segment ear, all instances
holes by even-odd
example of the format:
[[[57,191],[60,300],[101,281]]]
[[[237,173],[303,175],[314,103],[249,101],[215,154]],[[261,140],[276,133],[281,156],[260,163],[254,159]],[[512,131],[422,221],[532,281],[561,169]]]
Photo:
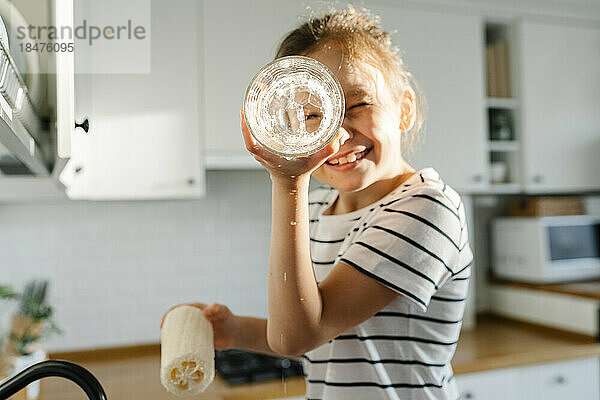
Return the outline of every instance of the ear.
[[[414,126],[416,119],[416,96],[414,90],[409,85],[404,89],[403,93],[401,105],[400,125],[399,127],[401,131],[406,132],[410,130]]]

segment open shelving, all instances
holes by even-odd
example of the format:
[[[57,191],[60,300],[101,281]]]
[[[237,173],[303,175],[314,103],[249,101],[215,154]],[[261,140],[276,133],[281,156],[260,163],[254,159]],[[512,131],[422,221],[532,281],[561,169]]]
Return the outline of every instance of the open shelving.
[[[518,192],[520,188],[519,172],[521,147],[519,138],[518,123],[520,103],[517,97],[514,77],[515,67],[515,55],[514,22],[510,20],[487,20],[484,25],[486,80],[486,97],[485,102],[487,121],[487,154],[489,173],[489,182],[490,192],[501,193],[511,193]]]

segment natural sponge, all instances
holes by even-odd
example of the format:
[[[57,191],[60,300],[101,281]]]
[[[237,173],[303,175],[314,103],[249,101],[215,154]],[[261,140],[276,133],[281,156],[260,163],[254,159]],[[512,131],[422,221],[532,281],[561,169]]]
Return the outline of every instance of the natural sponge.
[[[161,332],[161,366],[160,375],[162,385],[170,392],[179,396],[192,396],[204,391],[214,378],[214,352],[212,324],[205,318],[201,309],[190,306],[180,306],[172,310],[166,315]]]

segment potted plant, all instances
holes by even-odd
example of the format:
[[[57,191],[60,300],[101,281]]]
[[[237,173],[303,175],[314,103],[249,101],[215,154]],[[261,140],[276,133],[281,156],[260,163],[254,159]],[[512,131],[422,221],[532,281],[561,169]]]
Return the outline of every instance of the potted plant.
[[[10,373],[12,369],[12,363],[10,357],[6,353],[5,348],[6,338],[6,334],[0,323],[0,382],[7,378]],[[12,287],[4,285],[0,285],[0,301],[17,298],[17,295],[12,288]]]
[[[52,319],[53,309],[48,302],[47,298],[48,290],[48,281],[30,281],[21,293],[5,291],[6,297],[18,300],[18,308],[12,319],[8,337],[5,348],[7,353],[12,359],[12,374],[16,374],[32,365],[45,360],[47,356],[41,341],[53,333],[62,333]],[[29,385],[27,389],[27,399],[36,399],[39,395],[39,381]]]
[[[61,333],[52,318],[53,310],[47,301],[48,281],[32,281],[27,284],[21,294],[17,295],[19,302],[18,310],[13,316],[9,337],[9,351],[17,355],[27,356],[37,349],[41,348],[41,339],[48,336],[53,333]]]

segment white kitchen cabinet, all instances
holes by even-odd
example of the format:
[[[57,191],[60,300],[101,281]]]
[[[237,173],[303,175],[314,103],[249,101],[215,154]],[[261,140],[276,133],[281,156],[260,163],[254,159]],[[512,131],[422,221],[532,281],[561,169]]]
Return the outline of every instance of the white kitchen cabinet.
[[[261,67],[273,59],[278,45],[286,33],[298,25],[306,11],[303,3],[295,0],[272,1],[268,0],[253,0],[247,1],[225,0],[205,2],[206,11],[204,17],[206,87],[206,136],[205,143],[207,168],[226,169],[262,167],[250,155],[245,148],[240,129],[240,114],[246,89],[252,78]]]
[[[430,111],[427,120],[427,131],[421,147],[414,158],[416,167],[435,166],[450,184],[460,189],[481,189],[486,185],[486,171],[483,108],[482,23],[479,17],[406,10],[402,6],[388,7],[368,4],[374,12],[381,15],[386,28],[394,32],[394,41],[405,51],[408,66],[423,86],[429,102]],[[285,34],[305,20],[309,12],[304,7],[303,3],[289,0],[277,2],[277,7],[269,0],[238,2],[232,1],[208,2],[205,17],[206,55],[206,102],[207,106],[206,145],[207,168],[233,168],[259,166],[246,152],[240,132],[239,115],[246,87],[257,70],[272,59],[279,43]]]
[[[483,51],[483,22],[480,16],[410,10],[400,6],[384,7],[372,6],[373,11],[382,16],[385,29],[393,33],[393,41],[403,51],[406,68],[412,72],[422,87],[429,105],[425,134],[410,163],[417,169],[429,166],[436,168],[446,182],[461,191],[479,191],[487,187],[486,144],[484,112],[484,92]]]
[[[462,400],[502,400],[506,399],[521,400],[542,399],[546,400],[581,399],[600,399],[600,359],[594,357],[529,366],[500,369],[482,372],[458,375],[456,377]]]
[[[499,369],[497,370],[459,375],[455,377],[461,397],[460,398],[466,400],[498,400],[515,399],[516,390],[514,382],[514,376],[511,369]]]
[[[63,174],[63,180],[68,187],[68,196],[77,199],[128,199],[195,198],[204,195],[204,176],[201,155],[202,121],[204,117],[203,98],[203,65],[200,58],[203,53],[202,21],[204,14],[204,3],[194,0],[182,0],[175,2],[154,0],[142,2],[151,7],[149,37],[150,44],[149,73],[119,73],[89,72],[96,60],[83,57],[100,57],[97,53],[75,53],[75,89],[78,100],[75,112],[78,122],[89,120],[89,133],[85,135],[81,129],[73,137],[71,161]],[[130,3],[114,2],[113,6],[105,2],[76,1],[75,24],[85,20],[121,22]],[[119,63],[126,54],[114,55],[114,62]]]
[[[600,399],[600,365],[598,357],[584,359],[546,364],[529,367],[515,368],[515,383],[518,395],[517,399],[527,400],[532,399],[557,400],[572,399]]]
[[[520,44],[520,82],[522,105],[523,181],[527,192],[546,192],[596,190],[600,187],[600,101],[600,29],[580,24],[567,25],[525,21],[520,25],[518,40]]]

